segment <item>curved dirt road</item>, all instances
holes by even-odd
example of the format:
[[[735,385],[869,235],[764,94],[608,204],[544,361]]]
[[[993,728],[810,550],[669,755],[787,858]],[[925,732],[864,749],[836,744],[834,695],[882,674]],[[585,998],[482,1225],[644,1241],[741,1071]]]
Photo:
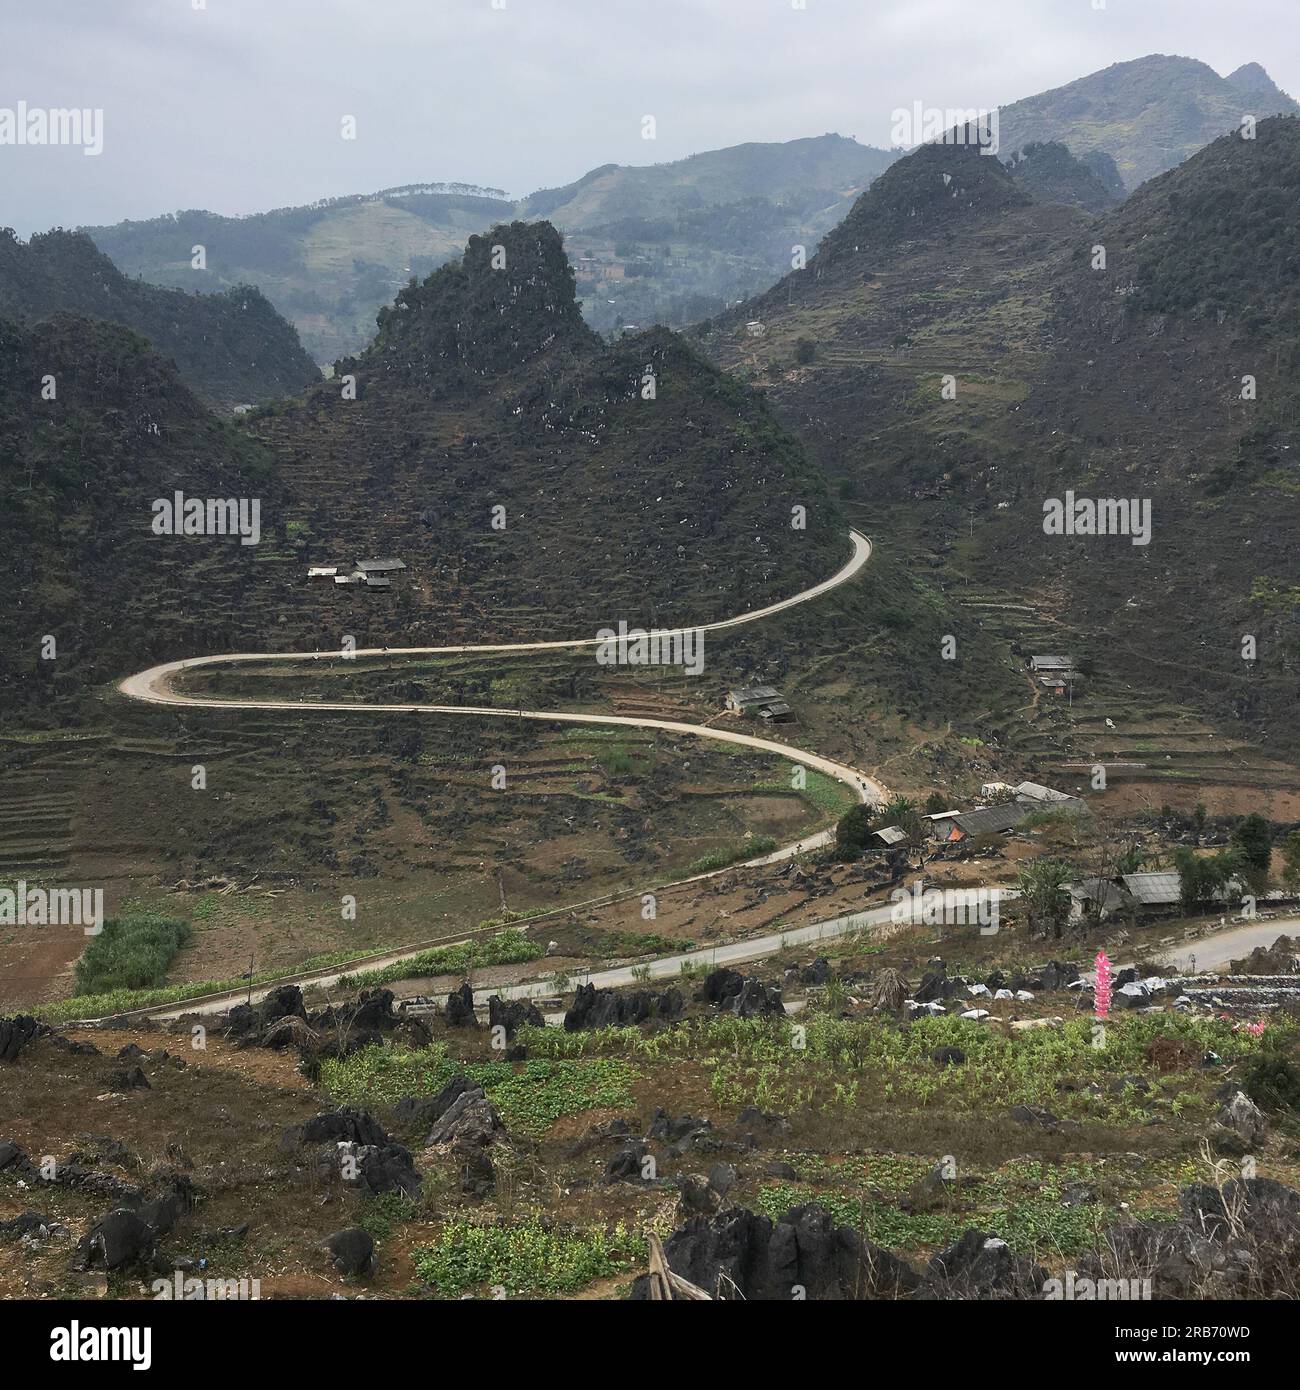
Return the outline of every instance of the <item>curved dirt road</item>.
[[[165,663],[120,681],[117,689],[127,697],[151,703],[196,707],[263,710],[416,713],[604,725],[661,730],[733,744],[780,756],[831,776],[852,789],[861,802],[884,801],[884,786],[858,769],[781,742],[734,730],[680,721],[592,713],[505,709],[498,707],[359,702],[230,699],[180,694],[171,687],[172,678],[181,672],[206,666],[241,663],[294,662],[343,659],[339,651],[217,654]],[[738,616],[695,628],[660,630],[669,635],[686,631],[719,631],[751,623],[808,602],[854,578],[871,556],[871,541],[855,530],[849,531],[854,555],[830,578],[787,599]],[[402,656],[533,652],[592,648],[603,645],[598,637],[543,642],[358,649],[349,659]],[[772,862],[828,842],[828,831],[751,862]]]
[[[264,710],[411,713],[526,719],[540,722],[608,725],[662,730],[740,746],[779,756],[826,774],[848,786],[861,802],[883,802],[887,792],[882,784],[859,769],[787,744],[736,730],[680,721],[592,713],[516,710],[488,707],[317,701],[225,699],[182,694],[172,689],[171,679],[180,672],[206,666],[241,663],[298,662],[341,659],[341,651],[217,654],[165,663],[120,681],[117,688],[126,697],[149,703],[193,707]],[[852,557],[833,576],[789,598],[737,616],[691,629],[660,630],[670,634],[685,631],[721,631],[755,622],[813,600],[854,578],[871,558],[871,540],[851,528]],[[600,637],[527,643],[467,644],[420,647],[360,649],[351,655],[355,658],[483,653],[519,653],[592,648],[602,645]],[[801,839],[768,854],[679,882],[689,882],[733,869],[777,862],[828,844],[834,832],[827,830]],[[226,996],[205,999],[196,1011],[211,1011],[223,1005]],[[419,952],[420,947],[384,954],[385,964]],[[160,1007],[141,1011],[167,1016]],[[230,997],[246,997],[245,991],[230,991]],[[291,974],[276,984],[296,979]],[[361,966],[356,962],[339,973]],[[317,982],[333,983],[334,976]]]

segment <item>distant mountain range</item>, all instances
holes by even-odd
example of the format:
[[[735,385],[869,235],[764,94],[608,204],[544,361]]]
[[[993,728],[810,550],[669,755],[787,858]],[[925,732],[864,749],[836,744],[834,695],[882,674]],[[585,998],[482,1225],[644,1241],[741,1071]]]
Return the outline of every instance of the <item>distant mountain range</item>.
[[[683,328],[761,290],[788,271],[796,245],[811,251],[848,213],[854,199],[900,155],[830,134],[781,143],[745,144],[649,167],[602,165],[572,183],[512,201],[496,190],[464,185],[414,185],[235,219],[197,210],[85,230],[126,273],[162,285],[208,290],[255,283],[296,328],[307,350],[321,365],[360,350],[372,337],[375,314],[403,285],[459,255],[468,236],[506,218],[546,219],[564,233],[587,323],[604,334],[658,322]],[[1016,173],[1027,196],[1039,201],[1068,201],[1096,211],[1144,181],[1175,166],[1251,114],[1261,118],[1300,110],[1255,63],[1224,77],[1194,59],[1153,55],[1107,68],[1062,87],[1000,108],[1000,156],[1011,161],[1032,144],[1047,147]],[[207,270],[190,267],[195,245],[206,248]],[[1062,148],[1079,166],[1061,164]]]
[[[1273,115],[1300,113],[1300,105],[1276,86],[1258,63],[1248,63],[1224,78],[1203,62],[1179,56],[1154,55],[1116,64],[1061,87],[999,108],[999,144],[1004,158],[1033,141],[1059,141],[1078,157],[1098,152],[1113,159],[1127,190],[1180,164],[1211,141],[1239,126],[1245,114],[1260,119]]]
[[[245,283],[218,294],[189,293],[128,279],[85,234],[54,231],[21,243],[9,229],[0,229],[0,315],[37,322],[63,312],[122,324],[150,341],[163,355],[172,358],[189,386],[213,405],[226,408],[296,392],[321,376],[291,327],[258,289]]]
[[[315,359],[323,364],[361,349],[373,334],[375,313],[401,286],[459,255],[468,236],[505,218],[546,219],[565,232],[588,322],[601,331],[656,322],[686,324],[768,284],[787,268],[796,242],[812,248],[897,153],[867,147],[835,134],[777,144],[748,144],[649,167],[602,166],[567,187],[543,190],[515,204],[489,190],[422,186],[394,189],[236,219],[197,210],[85,230],[129,275],[184,288],[221,288],[239,282],[257,283],[292,322]],[[206,248],[206,271],[190,267],[195,244]]]

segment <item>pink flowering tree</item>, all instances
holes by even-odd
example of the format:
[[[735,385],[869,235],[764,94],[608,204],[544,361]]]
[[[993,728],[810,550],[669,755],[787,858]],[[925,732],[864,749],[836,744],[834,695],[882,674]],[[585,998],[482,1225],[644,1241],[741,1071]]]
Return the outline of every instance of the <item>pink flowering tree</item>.
[[[1095,984],[1094,989],[1095,1017],[1103,1020],[1107,1018],[1111,1007],[1112,989],[1112,969],[1111,964],[1104,950],[1099,950],[1095,962]]]

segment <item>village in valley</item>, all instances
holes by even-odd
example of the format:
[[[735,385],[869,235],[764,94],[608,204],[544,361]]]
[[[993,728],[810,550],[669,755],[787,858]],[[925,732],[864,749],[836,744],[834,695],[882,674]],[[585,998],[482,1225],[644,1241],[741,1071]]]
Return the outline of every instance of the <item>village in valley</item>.
[[[0,160],[20,227],[0,227],[0,533],[12,571],[0,677],[0,1314],[54,1362],[114,1360],[183,1375],[197,1343],[179,1302],[278,1303],[294,1330],[294,1373],[351,1375],[349,1305],[365,1303],[394,1332],[443,1301],[509,1323],[519,1302],[879,1301],[921,1333],[939,1302],[963,1345],[1070,1356],[1092,1373],[1143,1349],[1186,1365],[1250,1358],[1236,1343],[1300,1295],[1300,432],[1300,104],[1188,6],[1149,4],[1216,62],[1158,52],[1131,6],[1036,7],[1004,35],[950,0],[892,16],[712,0],[681,17],[615,6],[559,21],[545,6],[369,7],[365,15],[227,0],[171,14],[25,20],[9,47],[46,83],[44,52],[117,103],[108,113],[0,109]],[[248,94],[274,69],[293,118],[281,129]],[[153,87],[196,93],[162,121],[129,119]],[[869,119],[888,146],[803,127]],[[1244,0],[1243,34],[1273,33],[1269,0]],[[1092,1304],[1068,1329],[1037,1303]],[[430,159],[491,183],[430,181]],[[599,38],[599,61],[573,63],[573,37]],[[988,82],[1005,106],[952,106]]]

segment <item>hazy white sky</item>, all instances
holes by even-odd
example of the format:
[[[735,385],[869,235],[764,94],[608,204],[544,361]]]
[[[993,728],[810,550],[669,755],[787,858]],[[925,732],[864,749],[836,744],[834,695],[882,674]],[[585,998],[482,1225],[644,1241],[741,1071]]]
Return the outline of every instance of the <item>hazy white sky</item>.
[[[834,131],[885,146],[896,106],[991,107],[1058,85],[1115,62],[1158,51],[1196,57],[1222,72],[1258,60],[1282,88],[1300,96],[1300,10],[1293,0],[1103,0],[940,0],[0,0],[0,106],[103,108],[104,152],[89,158],[78,149],[0,146],[0,221],[26,234],[54,225],[94,224],[194,207],[235,214],[411,182],[453,180],[497,186],[515,195],[566,182],[601,163],[654,163],[745,141],[776,141]],[[340,138],[345,115],[357,118],[356,140]],[[640,135],[646,114],[656,117],[657,140]]]

